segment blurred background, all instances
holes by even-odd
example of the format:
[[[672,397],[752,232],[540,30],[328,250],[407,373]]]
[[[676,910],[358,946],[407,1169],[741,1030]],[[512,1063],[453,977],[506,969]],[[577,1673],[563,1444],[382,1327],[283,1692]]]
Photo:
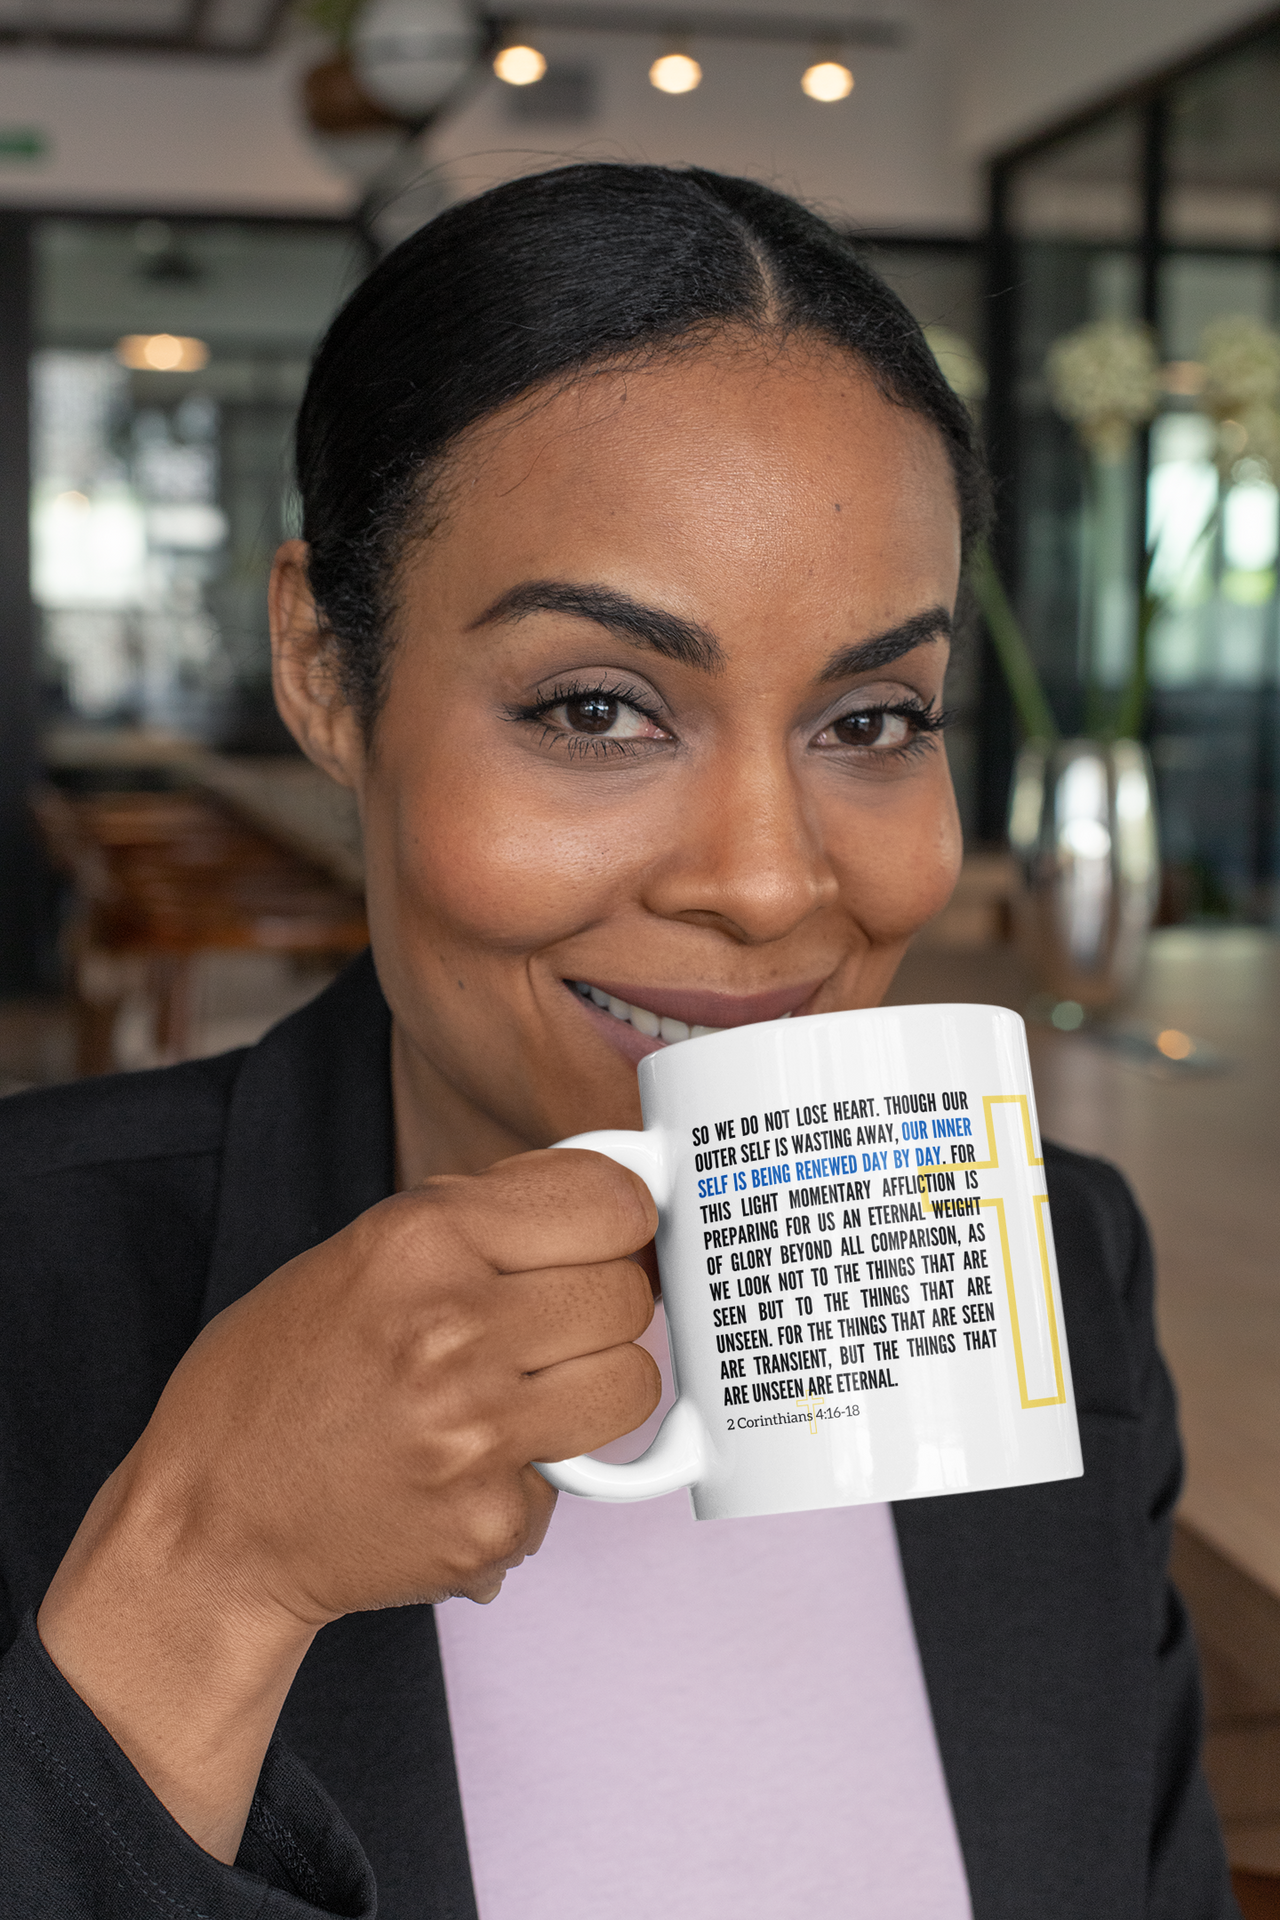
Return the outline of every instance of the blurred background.
[[[1280,11],[1211,0],[870,0],[856,13],[806,0],[654,7],[618,0],[487,10],[455,0],[0,0],[0,1091],[243,1045],[317,990],[364,940],[359,831],[349,800],[295,753],[271,706],[264,589],[274,547],[296,527],[287,442],[311,351],[337,306],[384,251],[443,207],[508,176],[582,157],[690,162],[753,175],[806,198],[846,230],[921,321],[941,366],[978,418],[998,482],[999,522],[976,566],[952,676],[950,751],[969,852],[956,898],[907,956],[895,998],[999,1000],[1027,1015],[1045,1131],[1121,1164],[1151,1217],[1163,1270],[1161,1328],[1182,1399],[1189,1459],[1176,1562],[1207,1653],[1211,1773],[1247,1913],[1280,1913],[1280,1301],[1270,1192],[1280,1054],[1280,616]]]

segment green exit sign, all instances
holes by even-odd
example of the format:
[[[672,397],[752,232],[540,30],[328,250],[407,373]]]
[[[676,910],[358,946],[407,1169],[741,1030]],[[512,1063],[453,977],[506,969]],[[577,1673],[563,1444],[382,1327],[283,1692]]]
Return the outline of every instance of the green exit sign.
[[[33,127],[0,127],[0,164],[14,162],[26,163],[37,162],[48,158],[50,150],[49,139],[42,129]]]

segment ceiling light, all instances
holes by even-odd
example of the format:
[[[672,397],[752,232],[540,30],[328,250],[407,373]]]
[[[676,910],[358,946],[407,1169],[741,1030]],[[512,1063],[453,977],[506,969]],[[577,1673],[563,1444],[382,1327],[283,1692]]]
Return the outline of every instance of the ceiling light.
[[[1186,1033],[1176,1029],[1165,1029],[1157,1035],[1155,1044],[1159,1051],[1166,1057],[1172,1060],[1179,1061],[1189,1058],[1195,1051],[1195,1043]]]
[[[503,47],[494,58],[493,71],[498,79],[512,86],[525,86],[541,81],[546,71],[546,60],[542,53],[532,46],[520,44]]]
[[[124,366],[139,371],[194,372],[201,370],[209,361],[210,349],[204,341],[191,337],[161,333],[127,335],[118,340],[115,357]]]
[[[833,103],[847,98],[854,88],[854,75],[846,65],[835,59],[826,59],[807,67],[801,79],[802,90],[810,98],[821,103]]]
[[[697,61],[688,55],[680,52],[669,52],[655,60],[649,70],[649,80],[656,89],[672,95],[691,92],[699,86],[702,78],[702,71]]]

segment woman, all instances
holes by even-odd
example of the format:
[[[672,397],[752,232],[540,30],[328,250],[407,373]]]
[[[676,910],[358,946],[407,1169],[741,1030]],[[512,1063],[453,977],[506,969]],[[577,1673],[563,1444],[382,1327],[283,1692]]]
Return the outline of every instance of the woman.
[[[360,799],[374,955],[248,1054],[6,1102],[3,1207],[10,1378],[5,1410],[7,1914],[372,1915],[407,1916],[516,1915],[886,1913],[1217,1916],[1234,1911],[1197,1760],[1198,1692],[1187,1624],[1162,1570],[1179,1465],[1168,1384],[1153,1347],[1148,1254],[1131,1202],[1110,1170],[1059,1152],[1048,1165],[1087,1466],[1085,1480],[940,1501],[877,1509],[662,1534],[674,1573],[629,1615],[645,1557],[594,1531],[568,1579],[556,1541],[601,1510],[564,1503],[541,1561],[554,1495],[529,1462],[600,1448],[652,1414],[660,1384],[650,1353],[652,1204],[635,1178],[597,1156],[542,1151],[583,1128],[637,1124],[636,1061],[703,1028],[877,1003],[911,934],[946,901],[961,849],[939,726],[952,606],[985,496],[968,424],[904,309],[822,222],[765,188],[700,172],[580,166],[499,188],[412,237],[354,295],[319,352],[298,427],[305,538],[280,550],[271,591],[278,702],[305,751]],[[891,1696],[845,1740],[833,1710],[875,1666],[838,1597],[871,1564]],[[614,1835],[576,1872],[572,1823],[544,1850],[556,1803],[616,1770],[623,1878],[608,1882]],[[602,1699],[645,1633],[651,1666],[600,1744],[569,1702],[593,1634],[606,1652],[587,1691]],[[873,1899],[847,1859],[893,1827],[874,1778],[881,1747],[914,1800]],[[678,1846],[659,1777],[723,1724],[746,1729],[716,1750],[733,1792],[688,1771]],[[737,1600],[757,1608],[753,1655],[699,1698]],[[667,1754],[627,1739],[668,1666]],[[692,1536],[734,1559],[729,1603],[704,1606],[713,1561],[678,1561]],[[581,1598],[614,1547],[616,1623]],[[812,1735],[814,1819],[785,1791]],[[518,1646],[502,1609],[553,1593]],[[786,1665],[801,1642],[826,1665]]]

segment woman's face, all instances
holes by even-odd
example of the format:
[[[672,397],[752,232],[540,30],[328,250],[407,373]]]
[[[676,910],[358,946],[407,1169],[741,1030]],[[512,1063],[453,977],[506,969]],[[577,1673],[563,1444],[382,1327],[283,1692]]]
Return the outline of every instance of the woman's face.
[[[364,821],[370,920],[378,970],[395,1019],[396,1089],[407,1174],[466,1168],[588,1128],[639,1125],[636,1062],[694,1029],[877,1004],[912,933],[945,903],[957,874],[961,839],[944,750],[936,732],[959,567],[959,513],[941,440],[920,416],[887,402],[849,358],[812,348],[775,355],[723,347],[628,374],[602,373],[472,432],[450,463],[443,525],[404,564],[387,698],[369,751],[351,720],[330,723],[326,756],[357,789]]]

